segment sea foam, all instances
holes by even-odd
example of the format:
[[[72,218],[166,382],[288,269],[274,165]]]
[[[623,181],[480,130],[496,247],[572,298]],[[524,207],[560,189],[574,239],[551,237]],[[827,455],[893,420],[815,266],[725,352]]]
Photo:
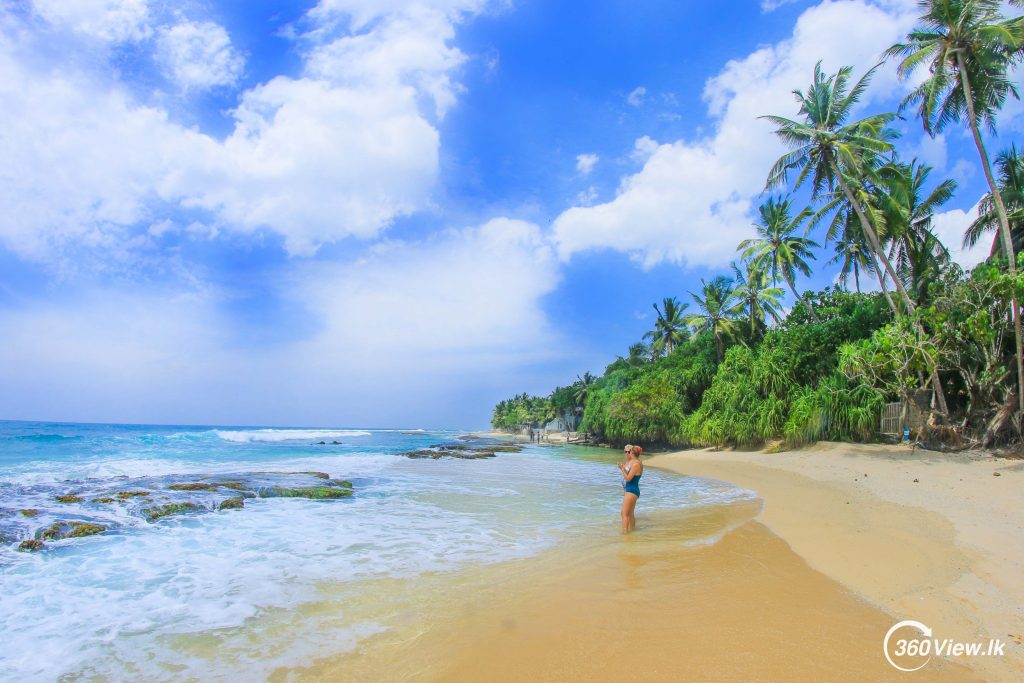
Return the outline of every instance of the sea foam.
[[[214,430],[215,434],[222,440],[239,443],[300,441],[306,441],[320,439],[333,439],[372,436],[371,432],[363,430],[312,430],[290,429],[261,429],[257,430]]]

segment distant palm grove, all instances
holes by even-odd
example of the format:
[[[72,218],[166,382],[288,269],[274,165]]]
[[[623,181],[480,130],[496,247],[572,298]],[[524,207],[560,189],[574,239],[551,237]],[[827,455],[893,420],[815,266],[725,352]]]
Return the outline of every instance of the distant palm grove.
[[[818,65],[807,88],[795,91],[796,116],[765,115],[788,150],[767,173],[766,199],[758,211],[755,237],[739,244],[730,272],[704,281],[685,303],[673,296],[653,305],[657,315],[653,329],[596,377],[588,373],[546,397],[516,396],[494,407],[492,426],[510,430],[559,418],[600,440],[618,444],[629,441],[684,446],[750,446],[781,438],[793,446],[822,439],[869,440],[877,436],[884,403],[923,404],[930,417],[920,428],[920,439],[950,446],[993,446],[1020,441],[1024,394],[1020,308],[1024,285],[1017,256],[1024,243],[1024,158],[1014,144],[999,152],[991,163],[983,133],[993,134],[1006,97],[1019,97],[1010,72],[1024,57],[1024,18],[1003,16],[1000,1],[923,0],[918,26],[885,54],[902,78],[921,80],[900,106],[908,117],[912,111],[929,135],[964,126],[974,141],[989,189],[963,239],[966,246],[991,240],[990,258],[967,273],[951,261],[947,247],[932,232],[932,216],[956,193],[955,181],[932,179],[930,166],[899,156],[893,113],[876,113],[854,121],[852,114],[880,64],[855,81],[850,66],[829,74]],[[827,262],[837,268],[837,286],[821,292],[800,292],[800,278],[811,274],[819,244],[808,236],[820,226],[835,255]],[[801,206],[788,192],[808,188],[809,206]],[[787,315],[783,311],[782,298],[787,291],[796,299]],[[870,279],[878,293],[860,292]]]

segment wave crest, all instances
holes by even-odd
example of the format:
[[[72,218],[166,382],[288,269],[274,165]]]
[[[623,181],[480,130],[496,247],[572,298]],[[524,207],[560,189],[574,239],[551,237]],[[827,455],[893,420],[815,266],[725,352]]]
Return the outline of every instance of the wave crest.
[[[371,436],[371,432],[360,430],[311,430],[289,429],[262,429],[258,430],[214,430],[215,434],[222,440],[236,443],[304,441],[314,439],[330,439]]]

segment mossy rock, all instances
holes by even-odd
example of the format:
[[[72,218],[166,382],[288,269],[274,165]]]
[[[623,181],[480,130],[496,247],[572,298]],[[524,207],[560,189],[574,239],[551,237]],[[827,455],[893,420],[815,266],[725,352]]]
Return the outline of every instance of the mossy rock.
[[[21,509],[19,511],[21,515],[25,517],[32,518],[36,517],[39,513],[39,511],[35,509]]]
[[[117,491],[115,495],[122,500],[124,500],[135,497],[146,497],[151,495],[151,491],[128,490],[123,491]]]
[[[218,484],[205,482],[193,482],[189,483],[180,483],[172,484],[168,487],[170,490],[181,491],[215,491],[219,486]]]
[[[287,475],[307,475],[322,479],[330,479],[329,474],[323,472],[311,471],[290,472],[278,471],[260,471],[253,474]]]
[[[259,492],[259,496],[265,498],[273,497],[319,499],[336,499],[350,497],[352,492],[350,483],[348,488],[340,485],[336,486],[283,487],[270,487]]]
[[[43,540],[59,540],[67,538],[79,538],[98,534],[106,531],[106,527],[88,522],[73,521],[71,522],[56,522],[41,531],[39,535]]]
[[[18,551],[31,552],[42,550],[45,546],[44,542],[34,539],[29,539],[21,542],[18,547]]]
[[[221,502],[217,509],[221,510],[242,509],[244,506],[244,498],[240,496],[229,498]]]
[[[252,488],[240,481],[219,481],[221,482],[216,482],[216,486],[230,489],[240,491],[246,491]]]
[[[110,497],[100,497],[91,499],[91,502],[96,503],[101,503],[105,504],[117,502],[117,499]]]
[[[55,500],[61,503],[70,504],[83,502],[83,498],[79,496],[71,494],[66,494],[62,495],[55,496]]]
[[[205,508],[196,504],[187,502],[185,503],[171,503],[158,506],[154,508],[148,508],[141,511],[148,521],[155,521],[165,517],[192,512],[200,511]]]

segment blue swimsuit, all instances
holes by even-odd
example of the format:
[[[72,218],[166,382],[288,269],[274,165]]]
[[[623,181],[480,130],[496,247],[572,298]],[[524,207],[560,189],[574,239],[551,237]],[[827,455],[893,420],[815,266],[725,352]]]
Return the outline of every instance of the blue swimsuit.
[[[622,486],[625,492],[635,494],[638,498],[640,494],[639,481],[643,474],[641,473],[629,481],[623,480]],[[632,465],[631,465],[627,472],[631,469]]]

